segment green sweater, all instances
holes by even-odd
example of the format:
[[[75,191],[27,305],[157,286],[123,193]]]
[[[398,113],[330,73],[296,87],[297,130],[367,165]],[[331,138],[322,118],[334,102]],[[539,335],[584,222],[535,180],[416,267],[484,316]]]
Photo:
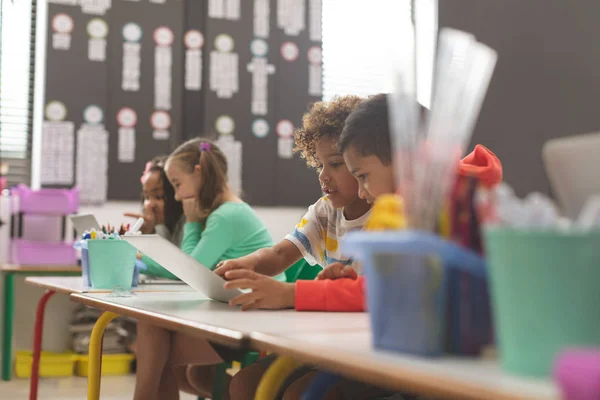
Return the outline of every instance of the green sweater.
[[[272,246],[273,242],[268,231],[254,210],[246,203],[225,202],[210,214],[206,221],[206,226],[196,222],[189,222],[184,225],[184,231],[181,249],[212,271],[220,261],[243,257],[259,249]],[[173,274],[154,263],[147,264],[148,268],[146,274],[168,278],[177,279]],[[279,280],[285,280],[285,275],[275,277]]]

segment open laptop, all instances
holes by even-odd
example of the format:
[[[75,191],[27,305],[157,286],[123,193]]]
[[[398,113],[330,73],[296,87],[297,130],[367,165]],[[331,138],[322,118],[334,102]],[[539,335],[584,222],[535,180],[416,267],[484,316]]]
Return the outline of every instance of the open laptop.
[[[542,153],[546,171],[553,190],[566,216],[575,220],[589,197],[600,194],[600,133],[593,133],[549,140],[544,146]]]
[[[77,214],[75,215],[70,215],[69,217],[78,236],[81,237],[85,231],[90,231],[92,228],[98,231],[102,228],[93,214]]]
[[[191,287],[212,299],[223,302],[227,302],[238,295],[244,293],[240,290],[234,289],[225,290],[223,286],[226,281],[222,278],[187,254],[169,241],[156,234],[150,235],[125,235],[122,238],[144,254],[152,259]]]

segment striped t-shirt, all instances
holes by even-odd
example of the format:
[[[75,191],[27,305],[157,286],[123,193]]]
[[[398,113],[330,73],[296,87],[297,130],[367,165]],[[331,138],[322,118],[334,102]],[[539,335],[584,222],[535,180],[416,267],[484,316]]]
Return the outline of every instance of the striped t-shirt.
[[[307,212],[291,234],[286,235],[285,239],[293,243],[301,252],[306,261],[312,265],[318,264],[323,267],[336,262],[340,262],[347,265],[352,264],[352,260],[340,253],[338,241],[348,232],[355,230],[361,230],[369,217],[370,211],[357,219],[349,221],[344,218],[343,208],[335,209],[327,197],[323,197],[314,204],[310,206]],[[361,274],[361,270],[356,272]]]

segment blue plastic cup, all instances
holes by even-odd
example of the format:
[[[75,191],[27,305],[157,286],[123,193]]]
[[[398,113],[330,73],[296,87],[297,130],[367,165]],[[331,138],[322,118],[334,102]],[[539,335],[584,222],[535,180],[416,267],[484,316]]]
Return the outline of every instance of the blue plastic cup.
[[[134,278],[136,254],[136,249],[127,242],[120,240],[88,240],[89,269],[90,273],[91,287],[95,289],[122,290],[126,291],[131,290]]]
[[[446,337],[447,281],[448,271],[452,268],[470,272],[477,276],[486,276],[484,260],[480,256],[430,233],[407,231],[386,231],[382,232],[351,232],[342,240],[342,252],[355,258],[363,264],[367,287],[367,304],[371,320],[374,347],[389,350],[410,353],[425,356],[437,356],[444,352]]]

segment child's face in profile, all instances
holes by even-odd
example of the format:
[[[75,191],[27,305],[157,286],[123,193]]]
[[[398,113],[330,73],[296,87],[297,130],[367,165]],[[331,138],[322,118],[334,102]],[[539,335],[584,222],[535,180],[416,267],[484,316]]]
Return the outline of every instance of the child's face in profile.
[[[338,152],[336,140],[324,138],[318,141],[316,145],[316,157],[320,164],[319,180],[323,191],[334,207],[339,208],[346,207],[359,200],[357,195],[358,191],[358,184],[346,167],[342,154]]]
[[[376,155],[363,156],[355,146],[351,146],[344,152],[343,157],[348,169],[358,182],[359,188],[359,197],[366,200],[371,204],[381,195],[395,193],[395,185],[392,164],[388,165],[384,165]]]
[[[144,208],[150,208],[154,214],[156,224],[161,224],[164,220],[164,204],[165,204],[163,183],[159,171],[154,171],[149,173],[145,176],[145,180],[143,184],[143,188]]]
[[[165,166],[165,172],[169,180],[175,191],[175,200],[180,201],[186,199],[199,197],[198,196],[201,184],[200,165],[196,165],[191,173],[185,170],[177,160],[173,160],[172,162],[168,162]]]

